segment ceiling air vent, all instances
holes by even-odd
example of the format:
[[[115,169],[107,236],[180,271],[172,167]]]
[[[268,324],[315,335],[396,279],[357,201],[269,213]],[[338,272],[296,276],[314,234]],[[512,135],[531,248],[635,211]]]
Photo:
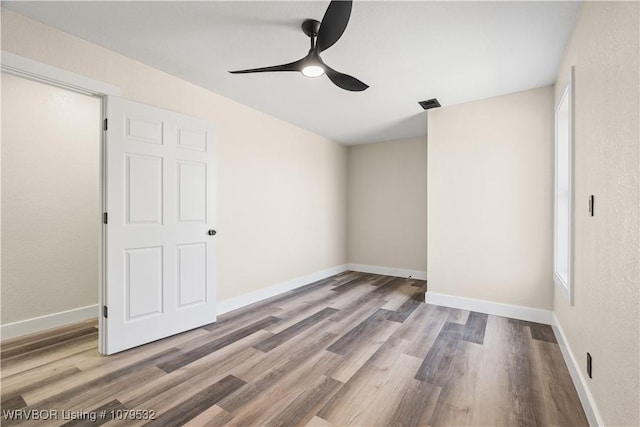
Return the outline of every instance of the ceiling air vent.
[[[421,107],[425,110],[434,108],[441,107],[441,106],[437,99],[433,98],[428,100],[418,102]]]

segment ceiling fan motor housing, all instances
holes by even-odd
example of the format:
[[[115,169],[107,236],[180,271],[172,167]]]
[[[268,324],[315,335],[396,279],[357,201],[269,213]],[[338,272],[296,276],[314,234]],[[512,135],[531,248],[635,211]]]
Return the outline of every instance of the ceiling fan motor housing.
[[[312,37],[312,38],[317,36],[320,26],[320,22],[316,20],[312,19],[307,19],[302,23],[301,27],[303,31],[307,36]]]

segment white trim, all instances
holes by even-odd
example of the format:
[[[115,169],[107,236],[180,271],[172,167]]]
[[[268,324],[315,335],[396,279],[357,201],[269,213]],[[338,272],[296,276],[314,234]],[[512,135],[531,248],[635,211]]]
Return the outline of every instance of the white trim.
[[[0,326],[1,341],[58,327],[99,317],[98,304],[92,305],[61,312],[7,324]]]
[[[119,87],[93,79],[18,55],[0,49],[0,67],[2,71],[45,83],[80,93],[103,98],[102,115],[104,120],[105,108],[105,96],[120,96],[121,91]],[[99,284],[98,307],[103,305],[105,289],[105,272],[103,266],[105,261],[104,246],[104,226],[100,220],[102,232],[100,235],[99,252],[100,263],[99,268]],[[105,211],[105,196],[104,191],[106,183],[104,174],[105,148],[104,130],[101,141],[100,166],[100,214]],[[105,341],[106,337],[105,330],[106,325],[102,316],[98,316],[98,328],[99,332],[98,345],[99,352],[104,354]]]
[[[217,306],[217,316],[229,312],[280,294],[312,283],[343,272],[347,270],[347,265],[343,264],[327,269],[295,278],[275,285],[233,298],[218,301]]]
[[[574,107],[574,66],[571,66],[568,81],[562,96],[555,109],[554,119],[555,125],[554,148],[554,208],[553,275],[554,283],[573,306],[573,264],[574,228],[573,223],[574,201],[574,181],[573,177],[574,163],[574,143],[573,139]],[[567,100],[568,118],[567,131],[568,157],[567,162],[568,188],[567,235],[562,236],[558,226],[558,207],[560,195],[558,175],[562,166],[559,162],[559,142],[560,130],[558,126],[561,106]],[[566,238],[567,247],[567,266],[566,279],[558,270],[558,251],[559,241]]]
[[[93,95],[120,95],[120,88],[115,86],[77,74],[46,64],[2,50],[0,54],[0,59],[2,71],[18,75],[68,89],[78,92]]]
[[[603,426],[605,425],[599,413],[594,399],[588,388],[586,379],[570,348],[567,344],[566,336],[554,312],[553,314],[553,329],[558,342],[559,346],[580,400],[590,426]]]
[[[473,299],[437,293],[427,291],[426,296],[426,303],[472,311],[522,320],[551,325],[553,324],[553,313],[549,310],[507,304],[483,300]]]
[[[373,266],[369,265],[355,264],[348,264],[348,269],[352,271],[362,272],[366,273],[375,274],[405,278],[409,278],[409,277],[421,280],[427,280],[427,275],[426,271],[411,270],[389,267]]]

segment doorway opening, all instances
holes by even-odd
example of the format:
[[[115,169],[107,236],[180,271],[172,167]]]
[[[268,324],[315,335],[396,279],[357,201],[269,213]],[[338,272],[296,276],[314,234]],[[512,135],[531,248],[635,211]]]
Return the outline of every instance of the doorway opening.
[[[102,131],[102,99],[12,74],[2,72],[2,79],[2,187],[2,322],[4,339],[71,322],[97,317],[100,284],[101,184],[100,171]]]
[[[103,137],[102,125],[105,96],[120,94],[120,88],[7,52],[1,51],[3,121],[2,192],[2,266],[2,341],[97,317],[100,323],[99,308],[103,298],[103,240],[102,236],[103,182]],[[66,278],[82,288],[80,292],[60,285]],[[20,270],[27,272],[28,279],[15,280]],[[51,267],[55,273],[47,276],[47,267]],[[73,126],[82,130],[74,135]],[[97,348],[102,351],[100,338]],[[90,283],[77,284],[83,280]]]
[[[3,96],[11,129],[3,131],[11,142],[9,176],[20,176],[9,184],[10,219],[2,227],[10,230],[9,266],[19,265],[10,281],[18,297],[3,298],[3,305],[13,306],[17,321],[9,324],[3,319],[2,330],[11,329],[19,336],[91,318],[98,317],[98,351],[103,354],[111,354],[216,321],[215,275],[215,195],[216,179],[214,126],[205,120],[119,98],[118,88],[4,52],[2,60],[3,82],[11,96]],[[87,273],[74,275],[74,267]],[[68,141],[83,145],[82,150]],[[33,205],[36,209],[24,214]]]

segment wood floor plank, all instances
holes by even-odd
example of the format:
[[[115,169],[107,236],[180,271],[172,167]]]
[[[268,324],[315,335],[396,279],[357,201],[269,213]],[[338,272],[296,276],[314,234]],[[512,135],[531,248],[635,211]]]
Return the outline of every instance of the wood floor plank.
[[[287,363],[299,353],[309,352],[308,348],[317,348],[319,341],[326,339],[334,340],[336,335],[325,331],[325,325],[330,321],[324,320],[319,323],[306,330],[304,334],[300,334],[290,339],[285,345],[279,346],[267,353],[251,348],[258,356],[254,359],[254,363],[243,363],[229,368],[229,372],[249,383],[254,383],[267,372],[277,368]],[[255,340],[256,343],[261,340]]]
[[[418,380],[425,381],[436,384],[442,385],[448,381],[448,376],[450,373],[451,360],[454,354],[462,349],[467,348],[459,342],[464,341],[479,344],[483,344],[487,318],[486,314],[471,312],[467,317],[465,325],[452,322],[446,322],[442,327],[438,336],[432,345],[415,377]]]
[[[331,306],[334,302],[339,300],[341,296],[334,293],[329,289],[322,288],[313,293],[306,294],[299,299],[294,300],[299,304],[294,304],[290,301],[280,305],[279,307],[282,312],[278,317],[282,319],[282,321],[267,328],[271,332],[278,333],[309,316],[309,313],[313,313]]]
[[[402,354],[407,343],[404,340],[392,337],[383,344],[362,366],[335,394],[322,408],[316,415],[337,425],[386,425],[405,389],[406,381],[412,378],[421,361],[417,358]],[[386,390],[380,394],[379,390]]]
[[[361,274],[356,276],[351,276],[350,280],[344,281],[341,283],[335,285],[330,289],[335,292],[343,292],[351,289],[355,286],[359,286],[364,285],[368,282],[364,279],[364,275]]]
[[[200,427],[204,426],[211,427],[223,426],[227,424],[234,416],[225,411],[217,405],[213,405],[193,419],[185,423],[183,427]]]
[[[152,366],[147,366],[128,375],[115,379],[101,386],[85,390],[77,394],[68,397],[64,400],[56,400],[48,402],[44,405],[35,405],[39,407],[50,406],[59,409],[65,409],[78,412],[85,411],[89,408],[99,407],[106,404],[115,399],[121,401],[116,397],[121,390],[127,387],[132,383],[140,384],[146,381],[153,381],[166,375],[162,370]]]
[[[544,415],[535,409],[541,406],[535,389],[531,386],[532,374],[532,360],[530,333],[525,325],[518,322],[508,321],[507,323],[510,328],[508,339],[510,346],[507,364],[507,368],[509,383],[509,396],[511,405],[511,409],[508,422],[512,425],[527,426],[544,425]]]
[[[154,355],[194,338],[206,332],[198,329],[157,341],[135,349],[130,350],[106,357],[100,356],[97,350],[97,342],[91,343],[86,350],[70,348],[68,356],[60,358],[60,354],[56,352],[52,354],[52,359],[40,361],[36,366],[14,372],[14,367],[9,368],[2,366],[3,374],[8,373],[12,374],[2,378],[2,389],[14,387],[36,382],[58,375],[61,370],[73,368],[79,369],[81,372],[37,388],[33,388],[29,393],[29,400],[39,401],[52,396],[79,383],[91,381],[110,372],[129,365],[144,358]]]
[[[284,312],[279,308],[265,306],[265,307],[259,310],[251,311],[245,311],[241,314],[235,315],[231,312],[221,316],[217,322],[204,326],[201,328],[218,336],[224,335],[239,329],[269,316],[272,316],[280,318],[280,313]]]
[[[424,303],[419,300],[424,298],[424,292],[414,292],[405,301],[389,318],[389,320],[397,322],[402,323],[420,306]]]
[[[152,356],[173,348],[180,350],[184,344],[207,334],[205,330],[199,328],[172,336],[135,348],[105,357],[101,356],[97,351],[97,347],[93,353],[86,353],[90,356],[73,363],[84,372],[104,373],[115,370],[132,363],[133,361]]]
[[[238,316],[244,316],[248,313],[259,313],[262,315],[267,315],[269,314],[282,303],[287,301],[293,298],[297,298],[313,292],[318,288],[331,285],[331,278],[327,278],[313,283],[284,293],[261,301],[250,305],[250,306],[239,309],[225,315],[221,316],[221,320],[225,320],[234,318]],[[209,326],[215,329],[215,323]]]
[[[334,364],[324,374],[341,382],[347,382],[387,341],[391,336],[395,335],[400,326],[400,323],[385,320],[382,327],[369,331],[371,332],[364,341],[367,345],[354,346],[348,354],[343,355],[335,360]]]
[[[403,324],[399,329],[395,336],[401,337],[410,342],[405,351],[406,354],[424,359],[437,337],[448,317],[448,310],[441,307],[428,304],[423,304],[416,309]]]
[[[3,376],[3,380],[7,377],[15,375],[53,363],[57,360],[63,360],[86,351],[91,350],[97,353],[97,334],[93,337],[80,337],[75,339],[70,343],[62,348],[58,347],[50,351],[45,350],[36,354],[32,352],[22,357],[18,356],[10,359],[9,363],[2,363]]]
[[[290,339],[292,337],[300,333],[314,325],[318,322],[329,317],[339,311],[333,308],[327,307],[325,308],[282,331],[254,345],[253,347],[264,352],[268,352]]]
[[[24,395],[28,403],[37,404],[44,406],[48,404],[55,406],[58,402],[67,400],[87,391],[93,389],[103,387],[108,384],[142,369],[146,367],[153,367],[160,363],[181,356],[181,351],[171,348],[162,352],[143,359],[96,377],[94,379],[83,382],[73,381],[67,383],[62,387],[56,388],[54,393],[50,393],[48,397],[43,399],[41,389]]]
[[[292,365],[293,369],[281,376],[279,381],[271,384],[262,394],[256,395],[254,399],[237,409],[234,413],[234,417],[228,424],[232,426],[264,425],[269,419],[277,415],[283,408],[287,406],[307,390],[309,386],[322,377],[322,373],[334,363],[335,358],[341,356],[322,350],[314,353],[297,365]]]
[[[387,295],[392,294],[398,289],[404,285],[406,285],[405,279],[399,278],[395,278],[377,287],[372,293],[382,295]]]
[[[325,420],[320,417],[316,415],[304,426],[309,427],[335,427],[335,425],[329,421]]]
[[[68,413],[73,413],[86,412],[91,408],[100,407],[113,400],[117,391],[132,384],[138,384],[146,380],[152,380],[165,373],[154,366],[148,366],[142,369],[132,371],[126,376],[109,378],[110,380],[94,387],[81,387],[72,393],[65,393],[51,398],[44,401],[29,405],[25,410],[38,412],[50,410],[55,410],[61,413],[64,411]],[[25,423],[20,424],[25,427],[41,426],[41,422],[37,420],[30,420]],[[10,420],[5,425],[13,425],[15,420]]]
[[[531,343],[534,363],[532,364],[533,376],[532,382],[540,399],[539,401],[542,408],[544,423],[548,425],[564,425],[587,426],[589,423],[582,409],[581,404],[572,382],[570,375],[563,365],[563,357],[557,345],[551,342],[533,339]]]
[[[21,383],[14,382],[13,385],[7,385],[3,384],[2,389],[2,396],[1,400],[4,401],[30,392],[34,390],[38,390],[46,386],[71,377],[81,372],[77,367],[72,367],[52,374],[45,377],[39,376],[39,378],[35,379],[27,377],[27,380]]]
[[[338,312],[330,318],[337,323],[343,322],[360,321],[363,317],[367,317],[385,304],[386,300],[384,295],[373,294],[369,291],[376,289],[372,286],[368,285],[366,288],[362,288],[360,292],[345,292],[340,294],[341,298],[335,300],[330,303],[330,307],[340,310]]]
[[[210,354],[198,360],[193,363],[163,376],[157,379],[127,390],[123,390],[117,394],[118,399],[130,409],[154,409],[159,413],[174,403],[176,393],[190,392],[209,385],[226,374],[233,374],[232,370],[254,365],[257,361],[261,360],[263,353],[250,347],[251,342],[260,340],[260,333],[249,337],[235,345],[228,346],[222,351]]]
[[[427,289],[427,281],[425,280],[414,280],[414,282],[411,286],[420,288],[420,289],[426,293]]]
[[[487,319],[488,315],[480,313],[474,312],[470,312],[468,316],[466,321],[462,339],[466,341],[472,342],[478,344],[483,344],[484,337]]]
[[[143,353],[140,356],[146,355],[146,357],[135,358],[133,354],[128,354],[129,357],[121,359],[109,367],[99,366],[89,370],[83,371],[61,380],[23,394],[23,396],[28,404],[40,404],[54,402],[57,400],[63,400],[90,389],[93,387],[98,387],[115,380],[119,377],[143,368],[149,366],[153,366],[160,361],[170,359],[180,352],[174,348],[170,348],[160,352],[154,352],[147,355]]]
[[[443,386],[449,381],[452,367],[452,358],[462,345],[461,341],[459,337],[461,335],[460,328],[461,325],[449,322],[446,322],[429,350],[415,376],[415,380],[425,381],[434,384]]]
[[[17,356],[23,357],[32,352],[38,350],[42,350],[55,345],[62,346],[79,337],[89,336],[93,339],[98,332],[97,328],[94,326],[88,326],[83,328],[66,332],[66,333],[46,338],[19,346],[15,346],[8,348],[3,347],[0,357],[3,363],[7,363],[8,359]]]
[[[55,357],[55,353],[66,353],[68,349],[76,346],[76,344],[94,344],[98,337],[98,331],[94,327],[91,332],[83,332],[79,334],[70,334],[71,336],[64,340],[51,339],[45,346],[41,346],[37,348],[32,348],[24,353],[15,354],[2,360],[2,364],[8,367],[23,364],[35,360],[43,359],[43,356]],[[7,353],[12,353],[14,350],[8,350]]]
[[[257,318],[244,319],[236,324],[230,324],[223,328],[210,331],[203,329],[207,332],[174,346],[184,353],[189,353],[222,338],[232,336],[231,334],[237,333],[240,338],[236,341],[244,340],[243,335],[250,336],[242,332],[252,328],[256,323],[264,320],[266,316],[261,316]],[[263,324],[264,327],[258,331],[266,331],[270,325],[266,324]],[[270,332],[268,335],[272,335]]]
[[[72,324],[51,329],[27,335],[6,340],[2,342],[2,348],[0,352],[18,347],[29,345],[35,342],[39,342],[60,336],[75,331],[91,327],[98,328],[98,322],[97,318],[90,319]]]
[[[259,394],[265,391],[301,365],[301,363],[324,348],[335,336],[327,334],[311,345],[302,348],[294,353],[288,358],[284,360],[274,368],[268,371],[259,378],[254,381],[240,392],[229,396],[222,401],[218,403],[220,407],[231,413],[235,412],[241,407],[249,402]]]
[[[509,416],[511,400],[507,385],[509,381],[507,367],[510,349],[508,338],[510,331],[505,318],[493,316],[489,316],[486,324],[482,355],[478,361],[478,375],[474,394],[476,398],[473,404],[471,425],[494,425],[507,426],[509,422]]]
[[[449,308],[444,308],[448,311],[449,315],[448,321],[454,323],[462,324],[466,324],[470,312],[466,310],[461,310]]]
[[[314,415],[326,402],[343,384],[342,382],[322,376],[320,380],[313,384],[281,411],[266,421],[265,425],[271,427],[284,427],[300,425],[304,425],[314,417]]]
[[[91,419],[85,419],[79,418],[75,420],[72,420],[61,425],[61,427],[81,427],[100,426],[112,420],[114,417],[113,411],[126,410],[126,408],[116,399],[115,399],[101,406],[88,411],[91,414],[96,414],[95,420]],[[100,416],[105,413],[104,417]]]
[[[557,341],[552,328],[548,325],[544,325],[537,323],[529,322],[529,326],[532,339],[557,344]]]
[[[16,395],[8,398],[3,398],[0,405],[2,410],[11,410],[24,408],[28,405],[20,395]]]
[[[327,350],[335,353],[345,355],[354,350],[360,343],[369,339],[369,336],[378,331],[384,320],[387,320],[393,312],[383,309],[379,309],[345,334],[338,340],[328,347]]]
[[[413,427],[429,425],[429,421],[432,416],[439,398],[441,388],[432,384],[423,381],[413,380],[409,380],[408,385],[402,394],[398,404],[387,422],[387,426],[400,427]]]
[[[550,326],[423,303],[426,281],[354,272],[345,272],[218,317],[218,322],[110,356],[98,355],[94,320],[3,343],[0,391],[3,409],[76,411],[147,410],[158,414],[152,425],[227,426],[308,426],[541,425],[586,425],[586,418]],[[137,427],[149,423],[149,419],[123,420],[107,416],[90,425]],[[41,426],[41,421],[11,419],[8,412],[2,415],[2,425]],[[86,420],[65,420],[52,424],[89,425]]]
[[[385,294],[385,298],[386,302],[381,308],[394,312],[399,310],[415,292],[413,288],[407,283],[394,290],[392,293]]]
[[[434,426],[470,425],[473,418],[472,409],[476,398],[474,392],[477,386],[478,370],[478,362],[482,353],[482,345],[462,340],[458,340],[456,352],[448,360],[448,366],[443,366],[446,370],[446,374],[438,377],[440,384],[440,392],[432,415],[429,421],[429,425]]]
[[[217,339],[207,344],[201,346],[191,351],[182,354],[178,357],[173,358],[157,366],[168,373],[187,365],[209,354],[219,350],[239,340],[255,333],[269,325],[280,321],[281,319],[273,316],[269,316],[246,327]]]
[[[164,426],[181,425],[191,420],[222,399],[246,385],[245,382],[229,374],[221,380],[213,384],[196,394],[189,396],[184,403],[179,404],[156,419],[145,424],[149,426]]]

